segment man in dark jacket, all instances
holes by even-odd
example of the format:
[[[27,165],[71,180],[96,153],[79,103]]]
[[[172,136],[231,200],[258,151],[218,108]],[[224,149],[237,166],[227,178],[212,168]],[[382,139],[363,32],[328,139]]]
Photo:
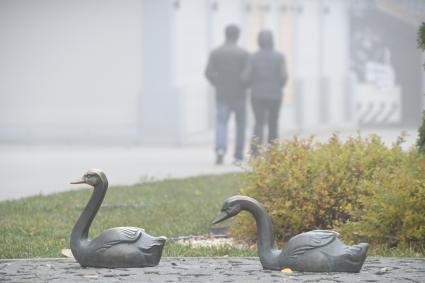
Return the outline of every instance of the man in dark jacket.
[[[211,52],[205,72],[206,77],[211,84],[215,87],[216,95],[216,129],[215,150],[217,155],[216,164],[223,164],[223,159],[227,149],[227,131],[228,123],[231,113],[235,112],[236,130],[236,144],[234,156],[236,162],[243,160],[243,154],[245,142],[246,98],[246,83],[243,78],[244,71],[246,73],[249,56],[248,52],[237,46],[240,31],[236,25],[228,25],[225,29],[225,43]]]
[[[285,59],[282,53],[274,50],[272,33],[268,30],[264,30],[259,33],[258,38],[259,50],[251,56],[251,62],[250,76],[251,92],[251,102],[255,120],[253,135],[254,135],[254,141],[251,146],[251,151],[254,155],[258,154],[258,145],[263,145],[264,133],[264,126],[268,125],[268,137],[267,141],[270,143],[278,138],[278,123],[280,108],[282,100],[282,90],[287,80],[287,73]]]

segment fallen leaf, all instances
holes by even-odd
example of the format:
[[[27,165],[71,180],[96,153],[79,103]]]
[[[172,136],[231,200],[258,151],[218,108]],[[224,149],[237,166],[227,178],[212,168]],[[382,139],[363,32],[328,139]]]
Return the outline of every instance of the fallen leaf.
[[[71,250],[69,249],[62,249],[61,252],[62,255],[68,258],[74,258]]]
[[[281,272],[289,274],[293,273],[293,271],[289,268],[285,268],[281,270]]]

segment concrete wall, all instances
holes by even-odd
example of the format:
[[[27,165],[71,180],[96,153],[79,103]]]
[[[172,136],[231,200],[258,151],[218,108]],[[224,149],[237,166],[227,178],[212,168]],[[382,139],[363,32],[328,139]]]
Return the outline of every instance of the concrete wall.
[[[320,11],[321,15],[320,24],[321,31],[320,44],[320,52],[319,61],[321,77],[320,112],[320,120],[327,128],[339,128],[346,127],[355,122],[354,116],[345,115],[352,111],[349,99],[350,91],[348,87],[350,61],[349,46],[350,39],[349,36],[349,6],[346,1],[329,0],[321,2]]]
[[[286,54],[290,79],[286,87],[280,122],[282,132],[326,128],[356,127],[355,104],[349,82],[349,1],[331,0],[145,0],[0,0],[0,141],[98,142],[128,142],[185,143],[190,136],[212,131],[214,124],[214,106],[213,91],[204,78],[204,71],[209,51],[223,42],[223,28],[230,23],[240,24],[242,30],[240,44],[252,52],[258,49],[256,40],[259,29],[268,28],[274,32],[276,47]]]
[[[82,139],[112,140],[137,136],[138,128],[138,105],[142,88],[142,1],[134,0],[117,1],[111,0],[36,0],[1,0],[0,7],[0,140],[41,141],[74,141]]]
[[[298,121],[301,129],[322,128],[335,128],[344,127],[351,122],[344,117],[346,106],[347,86],[349,62],[349,19],[347,2],[331,0],[325,1],[319,1],[305,0],[299,7],[300,11],[296,18],[295,44],[296,48],[295,55],[295,78],[297,86],[296,98],[301,106],[298,106]]]

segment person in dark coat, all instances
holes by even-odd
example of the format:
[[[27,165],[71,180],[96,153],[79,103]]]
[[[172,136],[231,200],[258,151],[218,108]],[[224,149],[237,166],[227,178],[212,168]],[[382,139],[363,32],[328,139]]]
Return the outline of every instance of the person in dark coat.
[[[268,129],[268,135],[267,142],[270,143],[278,138],[278,125],[279,115],[283,94],[282,90],[286,83],[287,79],[287,73],[285,59],[284,55],[280,52],[274,50],[273,36],[270,30],[262,30],[258,36],[258,40],[259,50],[251,56],[251,61],[249,74],[250,78],[251,96],[251,103],[255,120],[255,123],[253,132],[254,140],[251,146],[251,152],[254,156],[258,154],[258,146],[263,144],[264,140],[264,129],[266,125]]]
[[[216,164],[222,164],[224,156],[227,150],[227,135],[229,118],[232,113],[235,113],[236,131],[236,143],[234,157],[236,162],[242,161],[245,143],[246,113],[246,96],[247,90],[246,79],[244,79],[249,61],[249,53],[243,49],[237,46],[240,31],[238,26],[232,24],[225,27],[225,43],[212,51],[209,58],[205,72],[205,76],[215,89],[216,107],[216,128],[215,149],[217,157]]]

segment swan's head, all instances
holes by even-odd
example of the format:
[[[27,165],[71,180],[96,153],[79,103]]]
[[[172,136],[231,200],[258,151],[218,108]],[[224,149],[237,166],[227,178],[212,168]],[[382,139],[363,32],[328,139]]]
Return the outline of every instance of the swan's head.
[[[242,210],[242,205],[241,205],[245,197],[241,196],[235,196],[228,198],[224,203],[220,212],[213,221],[212,223],[215,224],[219,223],[236,215]]]
[[[71,182],[71,184],[80,184],[84,183],[93,186],[93,187],[99,184],[99,183],[103,183],[106,187],[108,186],[108,182],[106,176],[102,170],[98,169],[90,169],[78,180]]]

